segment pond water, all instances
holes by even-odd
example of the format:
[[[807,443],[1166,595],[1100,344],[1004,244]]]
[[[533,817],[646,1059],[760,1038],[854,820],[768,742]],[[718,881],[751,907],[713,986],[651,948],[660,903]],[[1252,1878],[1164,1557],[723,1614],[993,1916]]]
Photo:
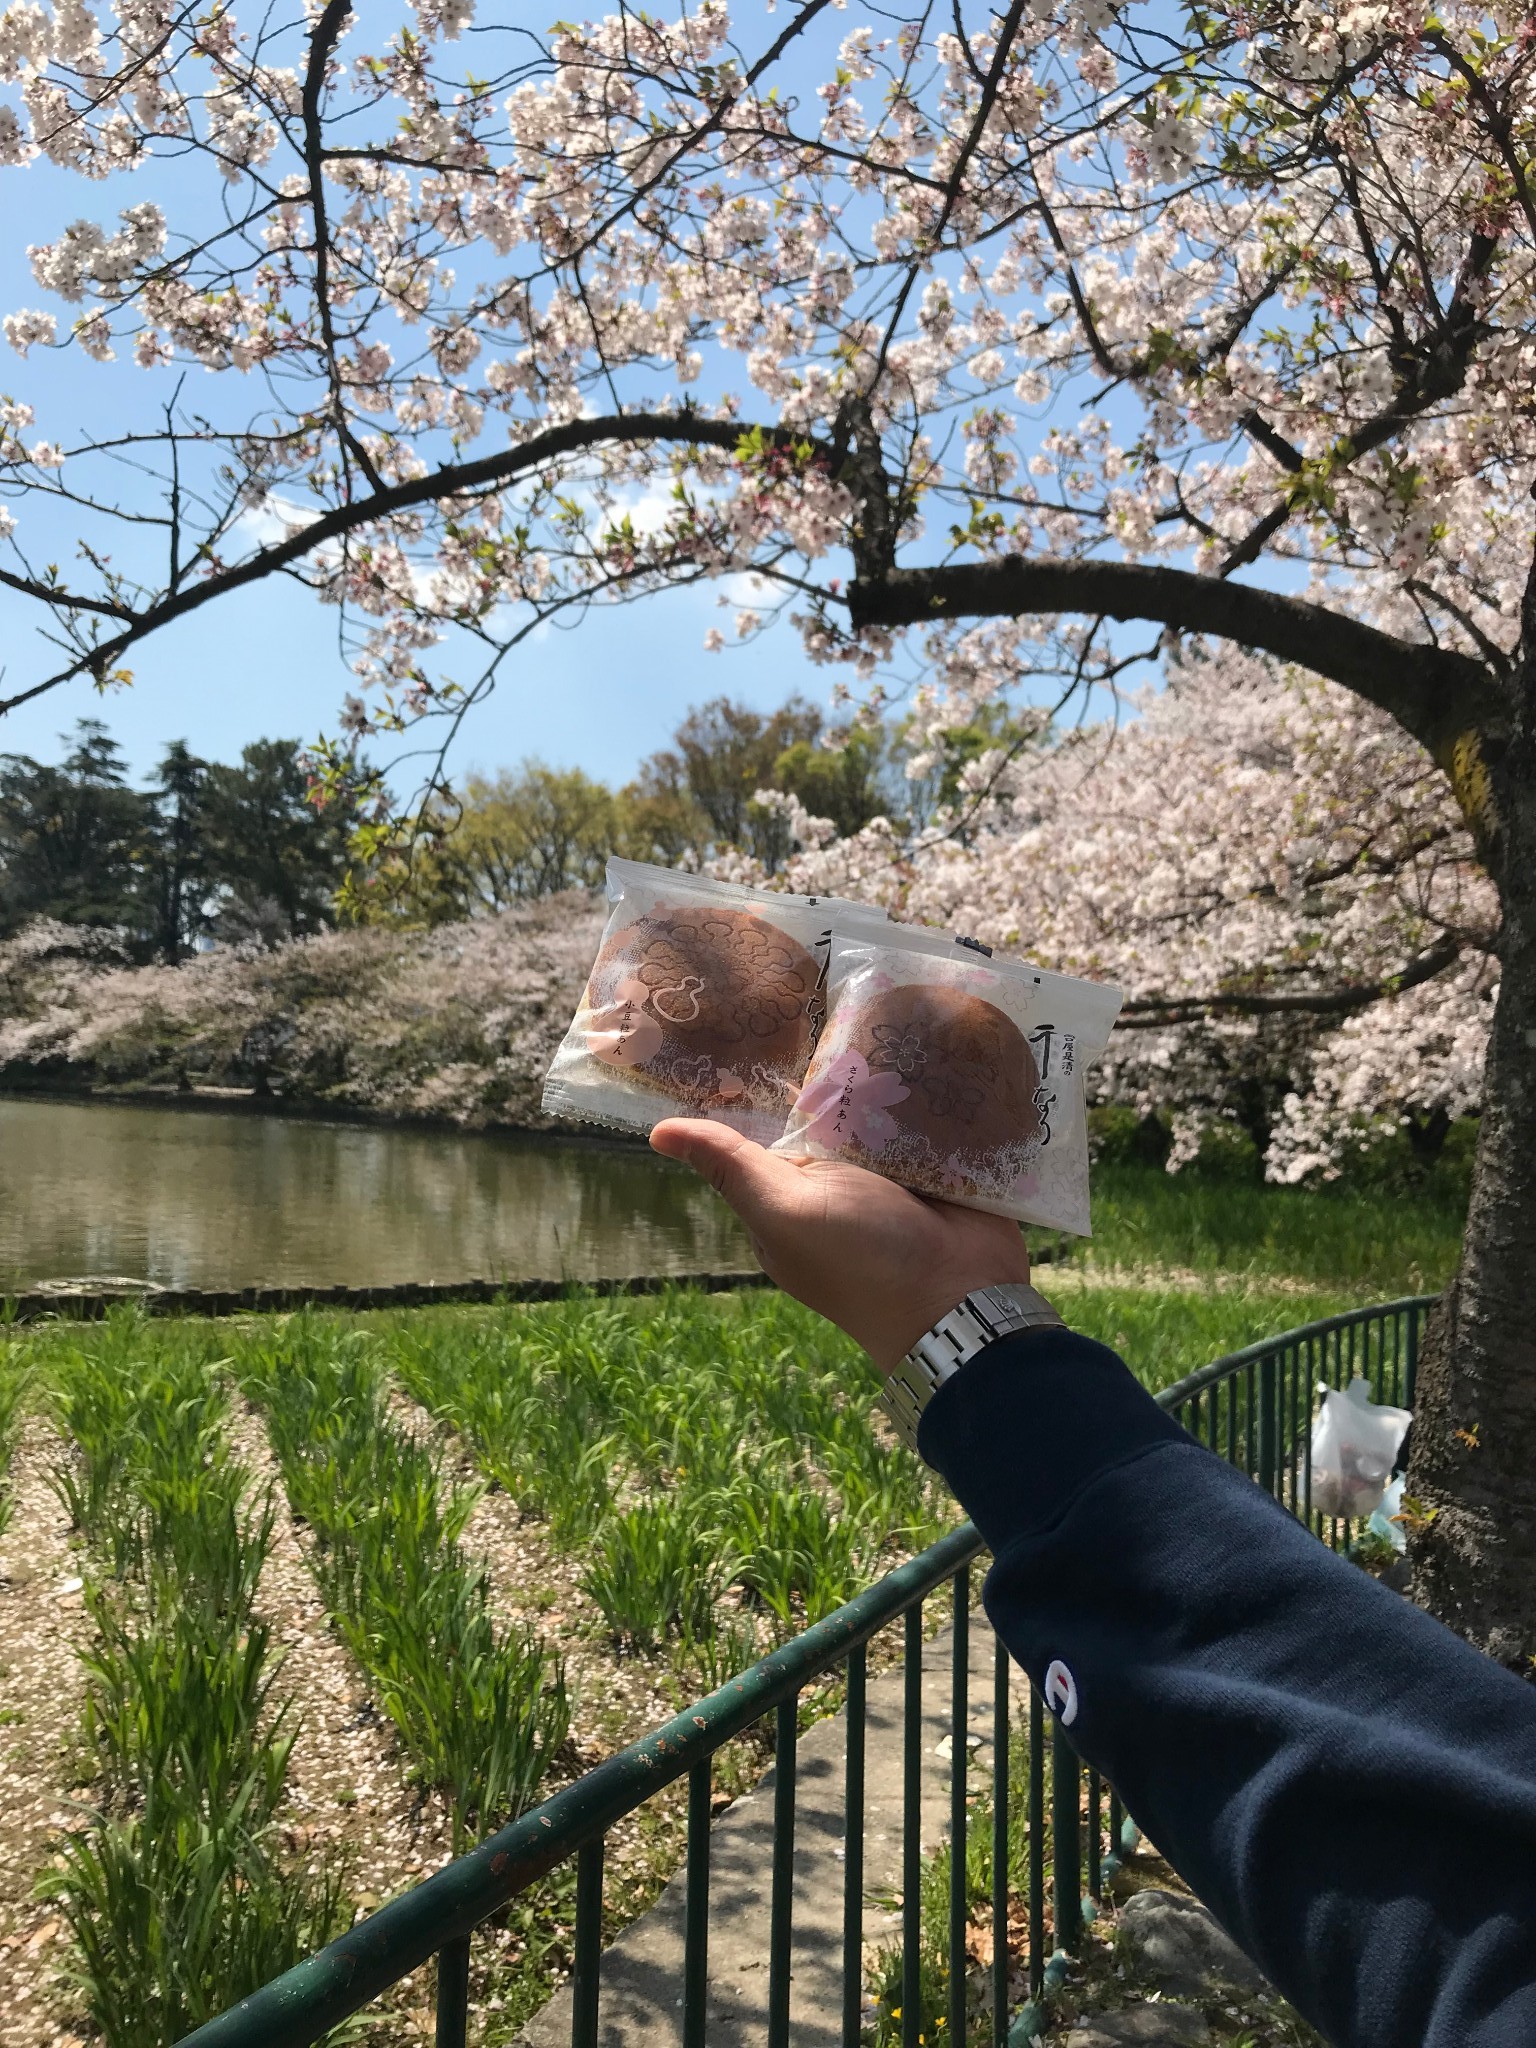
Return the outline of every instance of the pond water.
[[[635,1274],[745,1270],[754,1263],[734,1217],[697,1178],[637,1148],[518,1134],[468,1134],[309,1120],[191,1107],[130,1106],[0,1098],[0,1293],[45,1280],[124,1277],[175,1287],[229,1288],[256,1285],[372,1285],[488,1279],[591,1279]]]

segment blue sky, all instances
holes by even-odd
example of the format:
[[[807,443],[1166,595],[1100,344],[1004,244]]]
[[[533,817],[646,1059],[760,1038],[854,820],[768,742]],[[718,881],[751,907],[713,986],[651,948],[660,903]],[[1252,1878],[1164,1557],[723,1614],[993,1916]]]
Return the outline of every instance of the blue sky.
[[[788,621],[773,622],[755,642],[711,654],[701,644],[710,626],[729,628],[746,594],[734,579],[594,611],[571,631],[551,628],[510,657],[494,695],[470,715],[450,762],[452,768],[495,767],[533,755],[617,782],[628,778],[645,755],[663,746],[688,707],[722,693],[771,709],[796,690],[822,704],[843,672],[811,664]],[[230,759],[254,737],[334,735],[343,697],[356,684],[336,644],[337,614],[291,582],[275,579],[194,614],[133,650],[133,687],[100,696],[88,680],[68,685],[0,719],[0,750],[57,759],[60,734],[82,716],[100,716],[121,744],[136,775],[148,771],[168,739],[183,738],[204,757]],[[83,216],[113,227],[119,209],[143,197],[159,200],[177,231],[191,227],[186,208],[211,204],[205,173],[163,159],[99,186],[43,162],[0,172],[0,311],[46,306],[67,326],[74,310],[40,288],[32,275],[27,245],[51,240]],[[0,391],[36,407],[36,425],[26,433],[66,443],[131,424],[155,427],[183,372],[86,362],[77,351],[36,349],[22,362],[0,343]],[[35,636],[40,614],[27,600],[0,589],[0,698],[40,677],[53,664]],[[34,561],[53,557],[69,576],[78,532],[59,508],[13,502]],[[184,409],[218,408],[228,380],[191,368],[181,389]],[[442,668],[468,682],[484,660],[483,648]],[[125,567],[136,551],[132,532],[113,542]],[[370,28],[381,36],[396,9],[389,0]],[[755,34],[759,10],[745,4],[740,11]],[[397,742],[379,741],[371,750],[382,761]],[[836,16],[834,38],[847,31],[847,18]]]
[[[450,763],[457,769],[500,766],[533,754],[617,782],[628,778],[645,755],[664,745],[688,707],[722,692],[768,709],[796,690],[824,704],[839,673],[810,663],[787,620],[772,624],[756,642],[708,654],[701,643],[712,624],[727,629],[746,594],[732,581],[595,610],[570,632],[551,628],[510,658],[495,694],[469,717]],[[356,684],[336,644],[337,613],[291,582],[276,579],[196,613],[133,651],[133,687],[100,696],[88,680],[66,686],[0,719],[0,750],[57,759],[60,734],[82,716],[100,716],[122,745],[136,775],[148,771],[168,739],[183,738],[204,757],[230,759],[254,737],[334,734],[344,694]],[[210,204],[205,173],[162,160],[99,186],[42,162],[0,172],[0,311],[47,307],[67,326],[74,310],[38,287],[26,251],[84,216],[112,227],[119,209],[143,197],[159,200],[177,231],[188,229],[187,207]],[[36,349],[22,362],[0,343],[0,392],[33,405],[37,424],[26,433],[66,443],[133,425],[156,426],[184,371],[143,371],[128,361],[92,364],[74,350]],[[28,685],[53,664],[37,637],[38,607],[0,588],[0,698]],[[69,576],[78,529],[61,509],[26,501],[12,504],[34,562],[53,557]],[[192,368],[182,386],[183,409],[217,408],[230,381]],[[483,648],[443,667],[468,682],[484,660]],[[131,531],[112,542],[124,567],[137,551]]]
[[[595,611],[573,631],[549,630],[514,655],[494,696],[471,714],[452,762],[459,768],[500,766],[534,754],[557,766],[578,765],[606,781],[627,780],[643,756],[664,745],[687,707],[722,692],[770,709],[795,690],[825,703],[835,672],[808,662],[795,632],[781,621],[751,644],[710,655],[701,645],[706,629],[731,617],[715,610],[719,589],[707,586]],[[81,716],[101,717],[122,745],[135,774],[148,770],[168,738],[183,738],[204,758],[231,759],[247,741],[266,735],[312,739],[334,724],[351,677],[336,647],[336,614],[290,583],[274,583],[234,593],[137,649],[134,686],[100,696],[88,682],[73,683],[0,719],[0,750],[56,759],[58,734]],[[20,599],[0,600],[0,636],[10,640],[29,610]]]
[[[619,783],[669,737],[687,707],[722,693],[771,709],[796,690],[823,704],[845,672],[810,664],[788,620],[779,620],[754,641],[710,655],[701,644],[710,625],[729,626],[739,604],[753,601],[734,579],[593,610],[570,630],[549,627],[510,657],[494,695],[470,715],[450,762],[451,771],[500,766],[533,755]],[[181,738],[204,757],[228,759],[260,735],[313,739],[336,728],[343,697],[355,682],[337,645],[337,614],[295,583],[275,578],[194,614],[133,650],[133,686],[100,697],[88,681],[72,683],[0,719],[0,750],[57,758],[61,735],[81,716],[100,716],[123,746],[133,774],[147,774],[167,741]],[[68,444],[134,427],[156,429],[179,384],[184,412],[242,402],[228,375],[212,379],[199,369],[141,371],[129,361],[92,364],[75,351],[35,349],[25,362],[0,358],[0,389],[36,407],[34,435]],[[192,227],[184,208],[209,204],[201,173],[162,159],[99,187],[44,163],[0,174],[0,308],[50,307],[66,326],[72,311],[36,285],[26,245],[51,240],[82,215],[110,225],[120,208],[141,197],[160,200],[177,230]],[[36,635],[40,613],[23,598],[0,590],[0,697],[27,686],[54,664]],[[71,577],[79,528],[70,508],[27,500],[14,505],[33,563],[53,559]],[[159,582],[161,538],[141,526],[111,536],[118,566]],[[469,682],[484,656],[469,648],[461,668],[451,658],[432,668]],[[124,501],[147,506],[154,496],[148,485],[121,470]],[[375,742],[373,758],[388,763],[394,743]],[[404,766],[393,778],[403,795],[414,779]],[[802,85],[821,75],[807,52]],[[839,16],[825,30],[835,40],[849,25]]]
[[[734,578],[595,609],[570,630],[549,626],[509,658],[496,692],[470,715],[452,760],[457,769],[500,766],[532,754],[615,782],[627,779],[644,756],[664,744],[688,706],[724,692],[769,709],[796,690],[824,704],[839,673],[810,663],[787,620],[773,621],[756,641],[711,654],[701,644],[711,625],[727,629],[748,594]],[[87,679],[66,685],[0,718],[0,750],[56,759],[59,734],[82,716],[101,717],[122,745],[135,774],[147,771],[168,739],[181,738],[206,758],[231,759],[254,737],[281,736],[311,740],[335,727],[343,699],[355,681],[337,645],[338,613],[292,581],[274,577],[188,616],[134,649],[134,685],[100,695]],[[61,440],[110,430],[125,417],[146,421],[171,394],[173,374],[88,362],[76,350],[34,351],[25,362],[0,354],[0,390],[35,406],[35,434]],[[39,204],[22,234],[8,220],[0,232],[0,307],[59,305],[32,281],[24,243],[52,235],[86,210],[110,219],[115,208],[46,167],[25,172]],[[29,600],[0,588],[0,697],[25,686],[53,665],[36,632],[44,615]],[[68,575],[75,548],[67,508],[12,501],[36,560],[53,556]],[[467,682],[480,670],[485,651],[470,649],[458,674]],[[203,372],[192,370],[185,402],[195,408]]]

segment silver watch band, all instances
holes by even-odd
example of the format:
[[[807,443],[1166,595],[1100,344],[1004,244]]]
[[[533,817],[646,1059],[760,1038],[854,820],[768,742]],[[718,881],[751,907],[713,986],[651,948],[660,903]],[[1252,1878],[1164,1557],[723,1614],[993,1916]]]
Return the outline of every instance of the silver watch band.
[[[1063,1320],[1042,1296],[1028,1285],[1007,1284],[973,1291],[923,1335],[888,1376],[880,1397],[903,1443],[916,1452],[919,1418],[935,1393],[980,1351],[1000,1337],[1031,1327],[1060,1326]]]

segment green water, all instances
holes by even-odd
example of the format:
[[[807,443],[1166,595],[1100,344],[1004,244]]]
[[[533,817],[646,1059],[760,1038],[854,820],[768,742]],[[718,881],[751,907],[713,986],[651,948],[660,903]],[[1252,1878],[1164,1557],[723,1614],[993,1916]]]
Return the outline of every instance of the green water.
[[[692,1176],[639,1150],[529,1136],[464,1134],[344,1124],[211,1110],[0,1099],[0,1292],[46,1280],[123,1277],[177,1287],[227,1288],[254,1285],[370,1285],[470,1279],[596,1278],[631,1274],[733,1270],[753,1265],[743,1237],[723,1203]]]

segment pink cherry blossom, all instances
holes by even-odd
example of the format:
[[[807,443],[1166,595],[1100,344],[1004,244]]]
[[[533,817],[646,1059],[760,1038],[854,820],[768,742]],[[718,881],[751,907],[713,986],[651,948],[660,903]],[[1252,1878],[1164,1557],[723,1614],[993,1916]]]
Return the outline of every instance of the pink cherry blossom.
[[[831,1150],[841,1150],[856,1142],[876,1154],[897,1134],[897,1124],[885,1111],[908,1097],[909,1091],[895,1072],[872,1073],[863,1055],[852,1049],[816,1063],[793,1108],[792,1123],[800,1135]]]

